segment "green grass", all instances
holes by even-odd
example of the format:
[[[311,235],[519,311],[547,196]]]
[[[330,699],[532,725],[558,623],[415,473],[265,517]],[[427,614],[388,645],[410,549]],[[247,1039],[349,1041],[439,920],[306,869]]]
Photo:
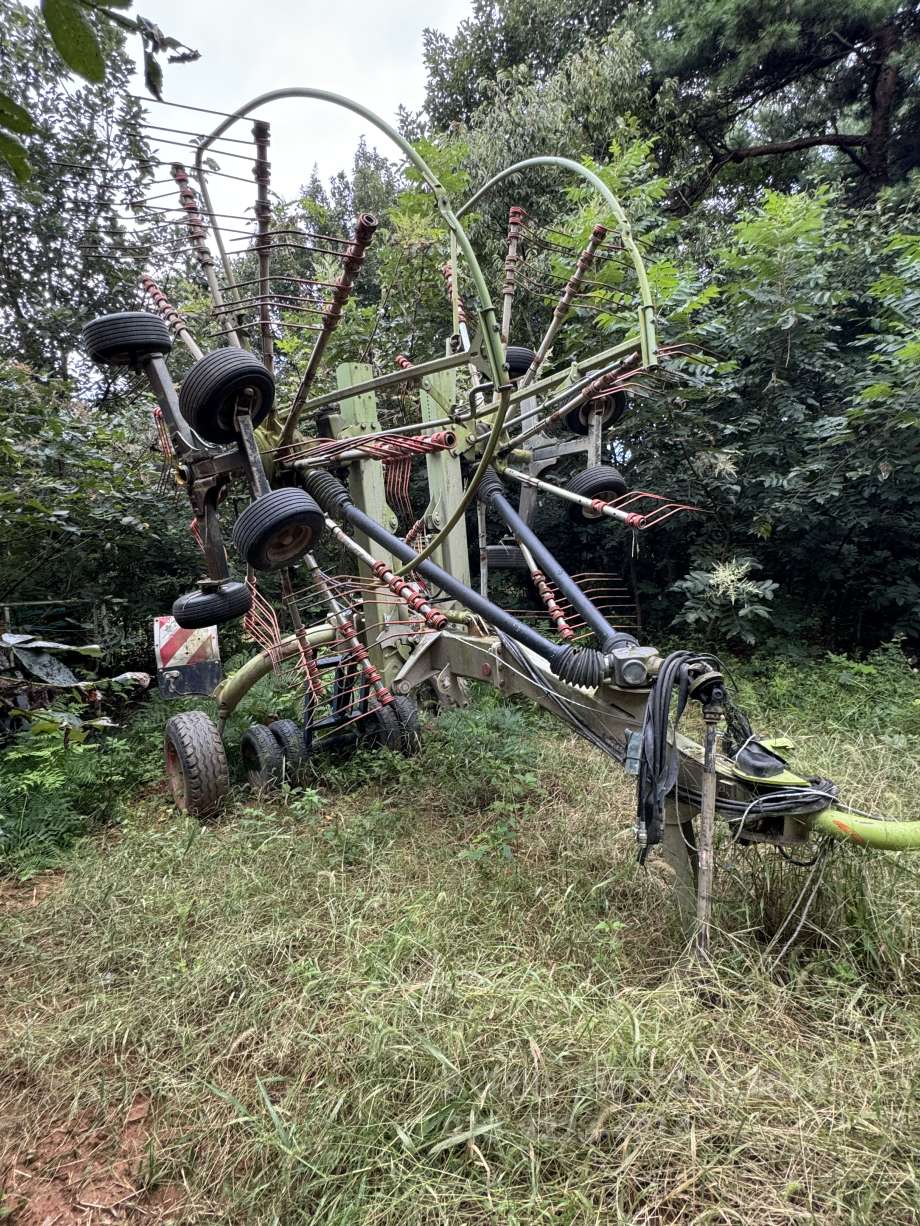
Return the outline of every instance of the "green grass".
[[[0,1113],[1,1164],[30,1152],[53,1121],[90,1118],[115,1131],[138,1096],[151,1102],[146,1148],[134,1174],[136,1220],[365,1224],[492,1223],[914,1223],[920,1210],[916,1097],[920,1068],[920,943],[911,920],[920,894],[911,859],[837,850],[798,940],[778,964],[769,947],[805,877],[771,852],[720,848],[714,965],[703,972],[685,959],[664,868],[636,869],[631,831],[632,786],[588,748],[523,710],[486,699],[427,728],[421,756],[361,755],[282,797],[238,798],[218,825],[200,827],[171,813],[149,767],[162,712],[153,707],[132,735],[140,783],[117,826],[78,843],[41,901],[0,910],[0,951],[5,987]],[[911,812],[920,782],[917,734],[903,729],[918,691],[915,677],[852,710],[834,663],[759,688],[758,724],[794,734],[813,767],[845,782],[852,802]],[[882,660],[885,687],[897,678]]]

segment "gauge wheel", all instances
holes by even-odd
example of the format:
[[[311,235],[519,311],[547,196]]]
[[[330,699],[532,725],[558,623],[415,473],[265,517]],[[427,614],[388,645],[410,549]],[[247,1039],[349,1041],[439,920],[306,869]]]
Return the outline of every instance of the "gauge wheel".
[[[167,779],[177,808],[196,818],[210,817],[218,811],[229,790],[229,771],[226,753],[217,727],[207,715],[200,711],[189,711],[174,716],[167,722],[164,733],[165,766]]]
[[[307,755],[304,742],[304,736],[301,727],[292,719],[281,719],[271,723],[268,727],[280,747],[284,761],[285,774],[290,778],[294,777],[303,765]]]
[[[606,428],[619,422],[626,413],[628,405],[626,393],[621,390],[609,394],[601,399],[588,401],[580,404],[568,412],[564,418],[565,428],[578,435],[585,436],[590,432],[591,418],[598,403],[602,406],[601,427]]]
[[[172,607],[172,614],[180,628],[193,629],[220,625],[243,616],[251,609],[252,595],[247,585],[236,581],[226,581],[219,588],[203,591],[197,590],[178,597]]]
[[[406,756],[413,756],[421,747],[420,723],[418,706],[410,697],[402,695],[396,695],[390,705],[394,713],[401,732],[401,752]]]
[[[213,444],[233,443],[238,436],[235,417],[239,407],[248,407],[253,427],[258,426],[270,412],[274,398],[274,378],[260,360],[241,348],[230,346],[204,355],[191,367],[180,388],[179,403],[182,416],[200,437]]]
[[[82,331],[83,342],[89,357],[98,365],[137,367],[145,357],[168,354],[172,347],[172,339],[168,328],[163,320],[149,312],[121,312],[102,316],[85,325]]]
[[[247,564],[259,571],[273,571],[295,563],[311,550],[324,529],[324,515],[315,500],[303,490],[294,488],[281,488],[269,492],[253,500],[240,515],[233,527],[233,541],[238,553]]]
[[[283,772],[283,756],[282,749],[277,738],[269,728],[259,723],[247,729],[240,742],[240,750],[247,781],[252,788],[259,789],[273,786],[280,782]]]
[[[535,356],[535,352],[529,348],[521,346],[508,346],[505,353],[505,360],[511,379],[517,379],[524,375],[531,365]]]
[[[568,491],[594,500],[613,501],[628,492],[626,482],[618,470],[611,466],[601,465],[589,468],[577,474],[568,481],[564,488]],[[576,523],[601,519],[602,513],[594,509],[577,504],[570,504],[569,513],[571,520]]]
[[[404,735],[400,720],[391,703],[374,707],[358,724],[361,737],[370,747],[383,748],[396,752],[403,751]]]

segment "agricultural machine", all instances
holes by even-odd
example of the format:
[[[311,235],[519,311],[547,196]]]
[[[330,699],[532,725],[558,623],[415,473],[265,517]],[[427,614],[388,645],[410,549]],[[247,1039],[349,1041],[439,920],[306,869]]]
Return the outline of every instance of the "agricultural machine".
[[[143,371],[156,398],[158,431],[175,480],[189,495],[206,574],[172,609],[178,626],[191,629],[240,620],[259,650],[217,689],[217,722],[200,710],[176,714],[166,728],[166,770],[178,808],[203,818],[218,809],[230,786],[223,727],[253,685],[272,672],[296,691],[301,719],[253,725],[242,736],[241,755],[252,782],[263,784],[298,770],[312,755],[373,745],[411,753],[420,735],[416,697],[424,686],[444,707],[467,702],[470,679],[533,701],[637,779],[635,834],[640,862],[657,844],[675,871],[682,908],[706,930],[716,821],[726,823],[736,844],[766,843],[789,855],[821,834],[889,850],[920,846],[920,823],[884,821],[845,806],[832,782],[794,775],[770,741],[757,736],[731,698],[717,658],[686,649],[664,655],[615,623],[587,579],[574,579],[533,528],[538,499],[560,499],[574,518],[603,530],[640,532],[689,507],[628,487],[604,455],[631,398],[653,387],[674,354],[658,345],[653,300],[640,250],[617,198],[591,169],[563,157],[534,157],[510,166],[457,207],[423,157],[396,131],[361,105],[324,91],[297,87],[264,94],[223,120],[195,146],[194,166],[171,164],[179,202],[158,207],[182,227],[209,293],[217,347],[203,353],[188,322],[149,275],[142,282],[150,309],[104,316],[83,331],[93,361]],[[326,376],[323,360],[379,226],[373,215],[360,215],[346,238],[280,222],[270,194],[269,123],[251,113],[281,99],[317,100],[354,111],[392,140],[431,194],[445,232],[443,351],[421,360],[402,355],[382,374],[361,361],[340,363]],[[597,221],[580,251],[515,207],[510,210],[501,289],[494,301],[461,218],[487,207],[493,188],[532,169],[580,180],[596,199]],[[632,326],[610,346],[555,364],[552,355],[568,319],[604,289],[603,268],[615,260],[630,288]],[[527,276],[526,252],[544,245],[571,264],[555,289],[548,326],[534,349],[512,343],[515,298]],[[211,195],[214,155],[229,130],[251,122],[255,202],[252,215],[218,213]],[[489,598],[495,572],[509,568],[530,581],[544,609],[543,630]],[[291,250],[333,257],[340,271],[332,280],[293,274]],[[313,334],[304,369],[292,373],[279,341],[291,328]],[[220,509],[230,493],[249,499],[232,526],[232,552],[224,544]],[[354,574],[335,575],[316,558],[321,542],[352,558]],[[177,392],[166,362],[176,340],[194,359]],[[691,704],[702,715],[702,745],[690,739],[677,726]],[[298,381],[288,404],[275,401],[276,369]],[[227,251],[230,232],[252,254],[247,275]],[[584,467],[568,481],[551,479],[562,458],[576,456]],[[412,508],[409,482],[424,470],[426,505]],[[398,392],[402,421],[382,420],[381,405]],[[478,551],[467,540],[475,522]],[[479,554],[474,587],[469,563]]]

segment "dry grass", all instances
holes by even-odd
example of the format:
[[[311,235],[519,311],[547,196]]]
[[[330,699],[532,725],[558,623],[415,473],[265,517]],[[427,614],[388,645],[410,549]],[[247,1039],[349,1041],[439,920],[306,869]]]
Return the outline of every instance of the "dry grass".
[[[918,894],[909,861],[851,853],[831,863],[811,926],[778,968],[762,951],[802,875],[760,854],[721,872],[717,963],[703,975],[683,961],[664,872],[636,870],[630,834],[631,788],[586,748],[497,706],[432,728],[416,761],[365,756],[308,791],[233,809],[218,826],[202,829],[168,815],[159,796],[142,799],[118,832],[83,843],[55,890],[2,914],[5,1064],[0,1091],[5,1166],[63,1120],[121,1121],[136,1101],[150,1103],[145,1149],[131,1173],[137,1195],[109,1215],[74,1220],[280,1222],[412,1226],[431,1223],[745,1223],[915,1223],[920,1206],[916,1164],[920,951],[909,920]],[[918,765],[876,739],[846,767],[856,802],[917,787]],[[841,746],[810,745],[840,762]],[[12,1196],[13,1221],[29,1219]]]

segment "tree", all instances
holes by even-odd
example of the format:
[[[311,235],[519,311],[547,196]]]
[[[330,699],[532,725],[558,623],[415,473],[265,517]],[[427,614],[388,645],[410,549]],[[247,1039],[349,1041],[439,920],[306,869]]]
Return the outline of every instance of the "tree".
[[[716,5],[701,5],[682,0],[659,0],[644,11],[638,27],[650,62],[649,95],[667,164],[703,163],[689,187],[695,197],[705,192],[716,175],[754,159],[781,158],[819,149],[825,162],[829,151],[838,151],[837,164],[863,188],[875,191],[920,165],[920,145],[916,137],[920,108],[916,86],[920,47],[920,12],[899,0],[840,0],[832,5],[811,0],[722,0]],[[766,175],[790,173],[769,168]]]
[[[145,84],[154,97],[161,98],[163,72],[158,55],[169,51],[168,62],[188,62],[199,58],[199,53],[186,47],[173,37],[166,35],[152,22],[142,17],[131,18],[120,10],[131,8],[132,0],[42,0],[41,13],[57,53],[71,71],[92,84],[101,84],[105,80],[107,55],[114,45],[111,33],[113,27],[139,35],[142,46]],[[25,98],[0,90],[0,161],[5,162],[20,182],[28,181],[32,168],[26,149],[18,138],[22,135],[34,135],[38,129],[34,115],[25,104]]]
[[[846,0],[829,6],[816,0],[724,0],[704,5],[686,0],[656,0],[635,8],[611,3],[586,6],[563,0],[533,5],[513,0],[481,1],[451,39],[426,31],[427,112],[436,131],[459,123],[486,134],[493,150],[554,147],[554,138],[602,157],[614,117],[637,116],[644,134],[656,137],[660,166],[673,179],[674,206],[686,212],[696,200],[724,195],[726,181],[740,200],[757,183],[786,188],[810,167],[830,177],[846,178],[859,195],[872,194],[920,165],[920,90],[920,12],[899,0]]]
[[[149,147],[143,136],[141,105],[126,95],[131,62],[119,48],[110,48],[108,83],[73,90],[63,76],[49,38],[35,10],[0,0],[4,21],[4,51],[0,67],[0,88],[26,100],[36,121],[36,135],[25,139],[38,147],[33,177],[21,186],[0,171],[0,347],[37,371],[65,378],[71,370],[82,324],[97,315],[136,304],[139,270],[158,246],[148,224],[154,216],[134,207],[143,197],[154,174]]]

